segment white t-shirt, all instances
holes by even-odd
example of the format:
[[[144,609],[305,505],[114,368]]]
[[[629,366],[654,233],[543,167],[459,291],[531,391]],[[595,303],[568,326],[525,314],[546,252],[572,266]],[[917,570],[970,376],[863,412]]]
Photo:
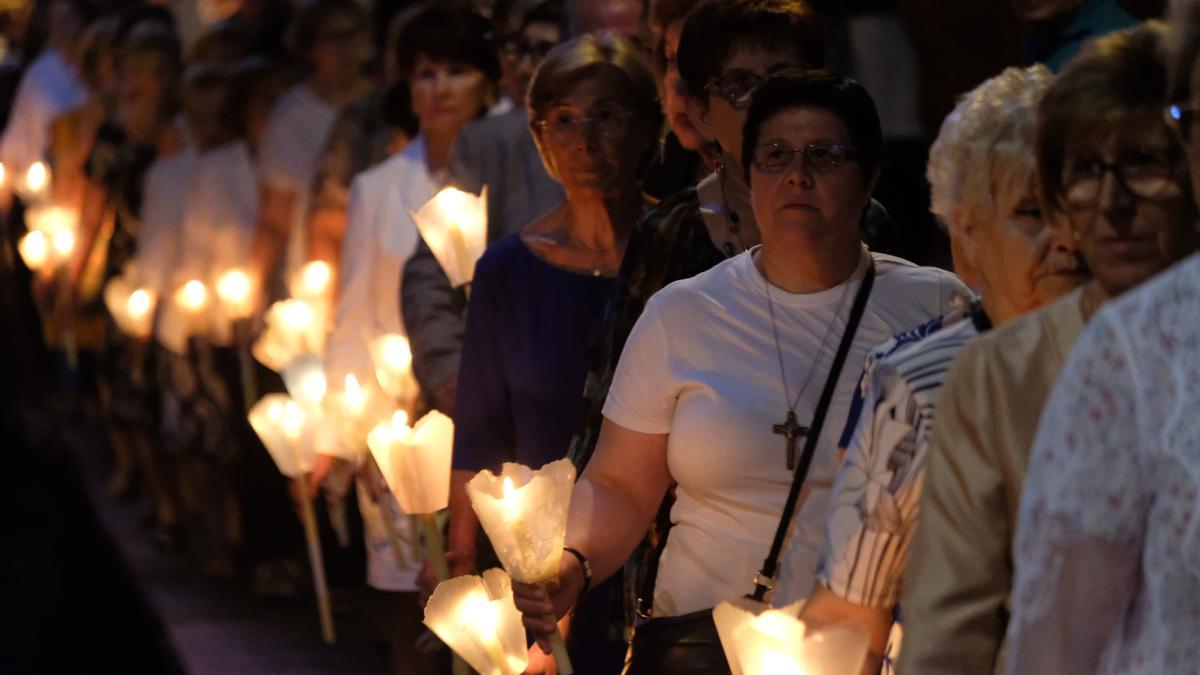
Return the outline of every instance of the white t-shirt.
[[[288,279],[306,260],[306,221],[311,189],[319,158],[338,113],[337,109],[319,98],[305,82],[286,91],[276,103],[270,116],[259,149],[259,179],[265,184],[278,190],[291,192],[295,195],[284,261]]]
[[[668,465],[677,486],[671,531],[660,562],[654,600],[655,616],[674,616],[704,609],[751,592],[755,575],[768,551],[791,483],[783,437],[773,433],[772,426],[784,422],[787,409],[762,275],[752,261],[753,248],[693,278],[672,283],[651,298],[624,348],[604,410],[605,417],[626,428],[643,433],[668,434]],[[781,563],[780,582],[772,601],[779,606],[806,596],[814,578],[831,487],[838,467],[837,441],[868,351],[902,329],[914,327],[949,311],[955,296],[969,296],[969,290],[952,273],[873,253],[878,274],[821,434]],[[773,287],[771,291],[789,385],[794,397],[806,378],[812,361],[828,331],[820,358],[795,411],[802,426],[809,425],[867,264],[867,254],[849,282],[814,294],[791,294]]]

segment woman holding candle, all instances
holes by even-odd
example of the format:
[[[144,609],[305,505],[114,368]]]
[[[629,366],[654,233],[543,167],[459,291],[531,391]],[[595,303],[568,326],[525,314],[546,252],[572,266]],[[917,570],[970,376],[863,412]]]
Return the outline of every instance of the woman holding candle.
[[[960,351],[945,381],[932,441],[901,602],[906,629],[898,672],[927,673],[991,672],[1004,669],[1008,607],[1030,600],[1016,596],[1012,584],[1012,564],[1028,564],[1047,585],[1057,580],[1058,568],[1041,567],[1048,559],[1014,548],[1012,539],[1026,474],[1040,472],[1041,464],[1030,464],[1029,453],[1047,397],[1083,328],[1100,305],[1145,281],[1196,249],[1198,239],[1186,163],[1160,112],[1168,91],[1161,55],[1163,26],[1150,24],[1094,40],[1069,62],[1039,103],[1036,149],[1044,212],[1070,231],[1093,279],[1058,301],[975,340]],[[1060,494],[1101,498],[1101,484],[1090,482]],[[1088,563],[1062,568],[1090,582],[1093,572]],[[1038,626],[1034,641],[1049,640],[1051,626],[1033,621],[1021,629]],[[1016,672],[1084,672],[1030,665]],[[1038,607],[1047,607],[1060,599],[1039,591]],[[1075,623],[1055,624],[1076,638],[1082,629]],[[1171,672],[1171,668],[1150,668],[1148,672]],[[1080,440],[1092,432],[1076,429]],[[1051,466],[1060,459],[1046,457]]]
[[[397,296],[403,264],[416,248],[418,233],[408,213],[418,211],[443,182],[452,144],[462,127],[485,114],[494,97],[499,66],[485,18],[467,9],[429,5],[407,19],[395,41],[397,69],[408,85],[419,132],[403,150],[355,177],[351,183],[345,235],[341,245],[342,265],[334,320],[326,355],[327,379],[333,391],[340,391],[351,375],[358,384],[376,381],[369,345],[378,336],[404,333]],[[425,660],[413,645],[421,629],[415,582],[418,568],[398,569],[384,518],[392,519],[405,544],[412,535],[409,521],[382,488],[379,475],[369,463],[363,469],[358,499],[368,541],[368,584],[392,595],[399,622],[389,639],[394,647],[392,658],[397,673]],[[410,400],[391,402],[409,408],[417,402]],[[328,464],[329,458],[318,458],[318,464]],[[383,396],[376,388],[369,395]]]
[[[367,27],[368,18],[360,2],[353,0],[309,0],[296,14],[289,28],[288,40],[290,49],[310,67],[310,76],[283,95],[276,104],[266,126],[257,156],[260,191],[259,225],[253,246],[251,275],[264,291],[276,291],[274,274],[282,254],[282,282],[288,282],[306,261],[308,250],[305,240],[310,194],[320,152],[340,110],[364,97],[373,85],[363,74],[362,67],[369,56]]]
[[[104,123],[97,132],[85,169],[87,175],[78,242],[66,275],[71,297],[66,311],[73,315],[83,273],[104,222],[111,217],[115,228],[107,242],[105,281],[122,274],[136,253],[145,172],[155,159],[172,154],[178,150],[180,134],[173,122],[176,80],[182,68],[177,38],[152,21],[135,23],[121,46],[118,97],[114,118]],[[101,359],[101,400],[111,429],[110,442],[131,447],[153,502],[153,511],[162,543],[173,543],[177,518],[174,490],[170,488],[150,436],[157,427],[152,411],[156,409],[152,362],[145,341],[122,335],[110,321],[107,344]]]
[[[614,573],[645,534],[665,493],[675,485],[672,526],[659,562],[652,618],[634,632],[632,673],[729,672],[711,616],[711,607],[754,591],[756,579],[773,588],[771,564],[764,563],[778,530],[791,535],[779,541],[783,574],[770,601],[779,606],[802,598],[811,587],[833,478],[839,462],[836,440],[868,350],[900,330],[946,313],[954,299],[970,293],[954,275],[865,250],[858,227],[878,174],[883,135],[873,101],[858,83],[818,70],[787,69],[767,78],[755,94],[747,114],[743,139],[743,169],[763,243],[695,277],[670,285],[651,299],[625,345],[608,399],[599,444],[574,494],[566,543],[589,559],[594,582]],[[518,603],[530,629],[542,638],[575,602],[586,578],[580,559],[564,555],[561,572],[549,595],[536,588],[517,586]],[[802,481],[793,521],[783,513],[796,470]]]
[[[496,470],[507,460],[536,467],[563,456],[572,431],[577,397],[586,370],[586,350],[600,318],[633,223],[649,204],[639,183],[655,151],[662,119],[653,74],[635,47],[621,38],[585,36],[551,49],[533,77],[528,98],[531,130],[548,170],[564,187],[566,200],[545,215],[492,246],[476,266],[455,411],[456,424],[450,542],[456,572],[473,567],[477,523],[466,496],[465,483],[482,468]],[[622,645],[602,639],[598,613],[593,613],[594,627],[580,628],[580,634],[593,644],[576,643],[581,672],[615,672],[620,667]],[[595,605],[601,611],[607,603],[603,599]]]

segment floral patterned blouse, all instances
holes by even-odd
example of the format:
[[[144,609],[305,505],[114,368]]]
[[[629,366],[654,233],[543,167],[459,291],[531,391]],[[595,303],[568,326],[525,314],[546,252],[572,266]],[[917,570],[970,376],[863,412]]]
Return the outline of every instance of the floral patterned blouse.
[[[1200,255],[1195,255],[1138,290],[1102,309],[1079,341],[1049,399],[1034,445],[1016,533],[1013,614],[1009,627],[1009,673],[1184,673],[1200,669],[1200,490]]]

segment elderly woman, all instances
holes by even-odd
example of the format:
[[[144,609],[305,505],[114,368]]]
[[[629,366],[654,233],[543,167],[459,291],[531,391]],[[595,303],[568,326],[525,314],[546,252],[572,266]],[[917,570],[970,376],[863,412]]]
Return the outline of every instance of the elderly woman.
[[[1100,310],[1081,337],[1047,403],[1031,453],[1031,462],[1038,467],[1026,483],[1016,534],[1016,562],[1009,672],[1101,673],[1194,671],[1198,661],[1193,639],[1200,626],[1200,597],[1196,582],[1195,514],[1200,486],[1191,468],[1197,466],[1200,432],[1194,412],[1200,408],[1200,311],[1200,257],[1195,256]],[[1196,46],[1200,43],[1200,2],[1178,2],[1174,28],[1181,34],[1175,53],[1177,77],[1191,90],[1191,101],[1174,107],[1183,140],[1194,145],[1200,74],[1195,67]],[[1197,194],[1200,159],[1193,145],[1189,149],[1193,196]]]
[[[1188,193],[1186,166],[1159,112],[1167,93],[1165,69],[1158,56],[1161,28],[1149,25],[1095,40],[1070,62],[1038,106],[1037,154],[1041,188],[1046,214],[1067,226],[1095,279],[1058,301],[974,341],[960,352],[946,379],[928,461],[919,526],[914,537],[903,595],[906,634],[899,672],[934,673],[992,672],[1002,660],[1013,561],[1025,557],[1011,545],[1032,440],[1048,394],[1087,320],[1103,302],[1134,287],[1196,249],[1195,210]],[[1046,583],[1054,583],[1060,570],[1041,566],[1048,559],[1036,558],[1027,562]],[[1069,569],[1074,577],[1087,580],[1091,572],[1086,564]],[[1060,600],[1047,593],[1036,607],[1045,608]],[[1027,667],[1019,672],[1069,672],[1053,668]],[[1070,494],[1099,488],[1088,483]]]
[[[609,295],[633,224],[649,204],[640,189],[640,180],[654,153],[662,117],[653,74],[634,45],[621,38],[585,36],[552,49],[536,71],[528,96],[530,126],[548,171],[563,185],[567,198],[553,210],[493,245],[478,264],[474,280],[455,413],[456,426],[451,497],[450,544],[460,566],[471,565],[478,525],[465,494],[465,483],[480,469],[498,470],[505,460],[537,467],[563,457],[572,432],[578,394],[583,385],[587,350]],[[623,643],[583,649],[594,672],[616,672],[620,667]],[[581,631],[587,639],[596,640],[595,631]]]
[[[310,75],[279,98],[268,121],[257,155],[260,190],[259,224],[252,254],[254,272],[262,284],[269,282],[282,253],[285,274],[289,275],[303,265],[307,258],[306,229],[310,194],[320,152],[341,109],[365,96],[371,90],[371,82],[362,74],[362,67],[368,57],[368,18],[360,3],[354,0],[309,0],[296,14],[289,28],[289,48],[310,67]]]
[[[420,131],[404,149],[355,177],[350,186],[345,235],[341,245],[341,272],[334,322],[326,353],[326,370],[330,384],[339,389],[351,374],[360,382],[372,382],[375,376],[367,345],[375,337],[389,333],[405,333],[397,296],[403,266],[416,248],[419,234],[409,215],[432,197],[443,182],[449,150],[461,128],[485,114],[493,98],[499,68],[487,21],[475,12],[462,8],[428,5],[407,20],[395,40],[397,68],[408,87]],[[388,629],[393,672],[436,672],[436,665],[413,647],[423,630],[416,593],[417,566],[399,570],[384,518],[394,520],[396,531],[409,538],[410,522],[390,496],[380,496],[380,479],[373,471],[359,484],[358,497],[367,543],[367,582],[374,588],[389,595],[397,620]]]
[[[860,84],[826,72],[793,69],[766,80],[757,91],[746,117],[744,169],[763,243],[691,279],[673,284],[652,297],[626,344],[604,411],[606,417],[596,452],[575,490],[566,543],[589,561],[594,580],[607,578],[620,566],[645,533],[669,487],[676,485],[671,530],[658,567],[653,619],[637,628],[630,673],[728,672],[711,617],[711,608],[753,590],[756,578],[773,576],[774,563],[764,561],[779,530],[792,526],[773,603],[783,605],[803,597],[811,586],[831,485],[839,459],[835,441],[868,350],[906,326],[918,325],[948,311],[952,298],[969,292],[952,274],[869,252],[861,242],[859,224],[878,174],[882,137],[875,105]],[[567,612],[588,580],[581,560],[567,555],[552,597],[532,587],[519,587],[519,604],[529,628],[542,637],[554,626],[551,618]],[[793,521],[785,507],[792,485],[801,485]]]
[[[947,118],[931,150],[928,170],[934,212],[949,230],[956,271],[983,296],[976,304],[899,335],[871,352],[840,444],[848,454],[837,478],[816,585],[802,615],[805,620],[819,622],[860,621],[872,637],[872,658],[863,672],[878,672],[911,540],[941,385],[956,353],[967,342],[993,325],[1002,325],[1067,293],[1083,280],[1071,238],[1042,220],[1036,197],[1036,167],[1033,157],[1035,104],[1053,79],[1047,68],[1036,66],[1025,69],[1010,68],[967,94]]]

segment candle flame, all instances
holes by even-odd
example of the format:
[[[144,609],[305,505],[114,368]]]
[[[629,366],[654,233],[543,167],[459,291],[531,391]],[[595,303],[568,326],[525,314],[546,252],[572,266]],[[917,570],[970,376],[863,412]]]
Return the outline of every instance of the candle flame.
[[[32,269],[38,269],[45,265],[49,252],[49,246],[45,234],[37,229],[25,235],[20,241],[18,247],[19,252],[26,265]]]
[[[407,412],[403,410],[398,410],[394,413],[391,422],[394,431],[406,431],[408,427],[409,416]]]
[[[138,289],[132,292],[127,303],[127,308],[131,317],[140,319],[150,312],[153,302],[152,297],[148,291],[144,289]]]
[[[40,161],[35,161],[28,169],[26,173],[26,185],[31,192],[42,192],[46,187],[49,180],[48,170],[45,164]]]
[[[305,373],[301,380],[299,387],[304,397],[315,404],[319,404],[324,397],[327,389],[327,382],[324,373],[317,368],[312,371]]]
[[[305,290],[308,294],[316,296],[324,294],[327,290],[332,277],[332,271],[330,265],[323,261],[318,260],[307,263],[303,268],[302,273],[302,279]]]
[[[494,636],[497,631],[500,617],[498,610],[493,603],[480,593],[473,593],[463,600],[460,606],[460,619],[464,625],[472,628],[475,633],[486,636]]]
[[[283,404],[280,413],[282,427],[284,434],[290,441],[294,442],[298,440],[301,434],[304,424],[305,419],[303,410],[293,401],[290,400]]]
[[[412,359],[412,354],[409,342],[405,337],[394,334],[390,334],[382,337],[380,341],[380,352],[383,358],[384,364],[388,369],[394,372],[405,372],[411,367]]]
[[[70,229],[63,228],[55,230],[52,236],[52,243],[55,251],[58,256],[65,258],[71,254],[75,245],[75,235]]]
[[[3,187],[6,181],[7,176],[6,171],[4,164],[0,161],[0,187]]]
[[[217,294],[223,302],[232,305],[238,305],[243,303],[248,299],[250,292],[250,279],[246,272],[240,269],[232,269],[222,274],[217,283]]]
[[[288,328],[299,331],[307,329],[313,319],[313,312],[311,307],[307,303],[296,300],[291,300],[283,303],[281,309],[281,313],[283,321]]]
[[[356,376],[352,373],[346,375],[345,379],[344,394],[344,398],[346,405],[355,416],[361,415],[367,403],[367,393],[360,385]]]
[[[207,290],[203,282],[193,279],[185,283],[181,289],[178,297],[181,304],[186,308],[193,311],[201,309],[207,301]]]

